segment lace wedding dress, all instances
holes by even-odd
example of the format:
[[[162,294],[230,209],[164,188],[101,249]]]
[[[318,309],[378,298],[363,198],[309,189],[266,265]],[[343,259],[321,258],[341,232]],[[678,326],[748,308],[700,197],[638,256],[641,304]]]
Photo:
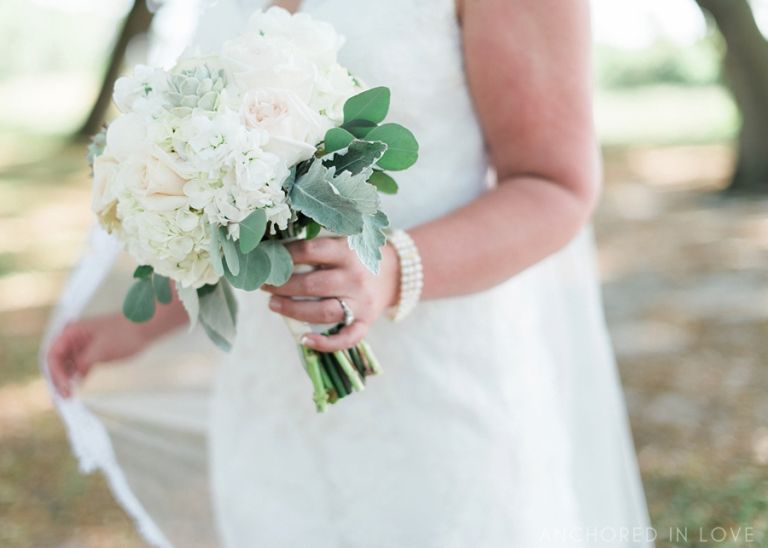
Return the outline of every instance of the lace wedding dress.
[[[565,249],[495,288],[470,296],[424,302],[401,324],[380,320],[367,336],[386,371],[370,381],[364,393],[348,398],[322,415],[315,414],[308,382],[282,318],[267,309],[265,293],[240,293],[239,337],[230,355],[210,357],[197,332],[168,339],[134,364],[100,370],[86,384],[79,399],[58,402],[84,469],[105,469],[114,491],[151,543],[162,545],[251,547],[484,548],[555,546],[648,546],[632,535],[649,524],[614,363],[603,321],[589,230],[585,230]],[[401,192],[383,202],[394,227],[407,228],[442,216],[488,191],[489,167],[464,76],[454,0],[305,0],[301,9],[331,23],[347,38],[340,60],[367,84],[391,86],[394,103],[389,117],[412,129],[421,143],[421,157],[414,168],[398,176]],[[74,276],[51,330],[80,312],[99,310],[115,291],[109,281],[116,247],[110,239],[96,232],[93,252]],[[204,14],[195,43],[205,50],[238,31],[255,3],[221,0]],[[96,271],[107,281],[84,308],[86,290]]]

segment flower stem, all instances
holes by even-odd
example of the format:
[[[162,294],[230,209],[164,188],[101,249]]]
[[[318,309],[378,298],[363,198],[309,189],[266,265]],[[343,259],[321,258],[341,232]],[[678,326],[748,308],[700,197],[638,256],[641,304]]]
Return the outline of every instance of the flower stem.
[[[363,361],[357,348],[358,347],[352,347],[348,349],[349,356],[352,363],[355,367],[359,374],[363,383],[365,384],[367,372]]]
[[[338,395],[338,398],[342,398],[348,394],[344,384],[341,378],[334,362],[330,354],[326,353],[319,353],[324,363],[327,372]]]
[[[313,398],[318,412],[324,412],[328,402],[328,395],[323,383],[320,371],[320,364],[318,355],[305,347],[301,346],[300,351],[305,363],[306,369],[314,388],[314,394]]]
[[[364,386],[357,371],[353,367],[344,351],[335,351],[333,354],[346,375],[355,391],[363,391]]]
[[[374,374],[380,374],[382,371],[382,369],[372,350],[368,344],[365,340],[361,340],[359,344],[361,350],[368,362]]]
[[[321,359],[319,366],[320,373],[321,375],[326,392],[328,393],[329,401],[332,404],[336,402],[338,398],[338,395],[331,379],[328,374],[327,369],[324,362]]]

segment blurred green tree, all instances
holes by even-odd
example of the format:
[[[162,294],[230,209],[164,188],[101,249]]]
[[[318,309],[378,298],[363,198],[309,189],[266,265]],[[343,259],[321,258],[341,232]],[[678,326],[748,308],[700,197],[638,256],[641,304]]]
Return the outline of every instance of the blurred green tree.
[[[743,192],[768,192],[768,42],[759,28],[748,0],[695,0],[705,13],[709,14],[722,35],[726,46],[726,52],[723,60],[725,79],[740,110],[742,123],[738,140],[738,160],[728,190]]]
[[[116,41],[112,49],[107,69],[104,75],[98,96],[86,120],[75,135],[79,138],[88,138],[99,130],[111,102],[112,89],[121,69],[122,63],[129,44],[135,36],[146,33],[150,28],[153,15],[147,5],[146,0],[134,0],[133,6],[126,17]]]

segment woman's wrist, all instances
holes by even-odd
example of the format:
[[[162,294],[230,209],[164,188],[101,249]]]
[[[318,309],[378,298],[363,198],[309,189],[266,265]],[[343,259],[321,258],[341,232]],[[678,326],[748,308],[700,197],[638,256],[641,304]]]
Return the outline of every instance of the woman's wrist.
[[[397,305],[399,301],[400,283],[400,264],[398,255],[394,247],[388,242],[382,249],[382,260],[380,264],[380,277],[382,281],[383,307],[384,310],[389,309]]]
[[[424,279],[421,258],[418,247],[409,234],[402,230],[390,230],[388,234],[388,244],[396,253],[398,261],[398,289],[396,302],[390,308],[390,318],[394,321],[400,321],[411,313],[421,298]]]

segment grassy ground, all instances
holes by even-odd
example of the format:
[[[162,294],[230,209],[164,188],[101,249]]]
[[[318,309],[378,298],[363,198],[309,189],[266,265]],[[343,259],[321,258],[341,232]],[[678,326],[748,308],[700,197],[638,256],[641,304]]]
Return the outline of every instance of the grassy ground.
[[[768,527],[768,398],[768,343],[768,273],[765,268],[768,251],[768,200],[725,200],[716,192],[719,180],[730,171],[731,156],[727,148],[712,146],[641,148],[609,151],[606,157],[607,188],[597,221],[607,314],[620,364],[653,521],[661,536],[670,537],[670,530],[688,529],[688,542],[663,542],[661,546],[711,546],[724,526],[735,533],[741,527],[741,536],[716,546],[762,546]],[[750,526],[761,542],[746,543],[743,530]]]

